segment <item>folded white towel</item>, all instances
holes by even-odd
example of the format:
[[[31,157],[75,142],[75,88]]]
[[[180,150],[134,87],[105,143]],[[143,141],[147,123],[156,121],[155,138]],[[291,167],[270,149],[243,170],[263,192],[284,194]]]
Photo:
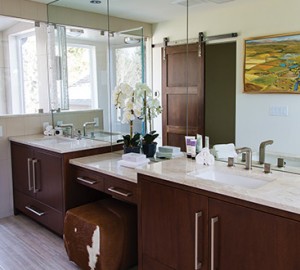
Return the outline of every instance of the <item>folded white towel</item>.
[[[196,161],[198,164],[207,165],[213,165],[215,160],[213,155],[209,153],[211,152],[209,150],[206,146],[205,149],[204,147],[196,157]]]
[[[124,160],[120,160],[116,163],[118,163],[118,166],[122,166],[130,168],[136,168],[147,164],[151,161],[149,159],[145,159],[145,160],[139,162],[135,162]]]
[[[228,143],[230,144],[218,144],[213,146],[213,152],[214,156],[218,159],[226,159],[229,157],[233,157],[233,158],[237,157],[237,154],[235,150],[235,145],[232,143]]]

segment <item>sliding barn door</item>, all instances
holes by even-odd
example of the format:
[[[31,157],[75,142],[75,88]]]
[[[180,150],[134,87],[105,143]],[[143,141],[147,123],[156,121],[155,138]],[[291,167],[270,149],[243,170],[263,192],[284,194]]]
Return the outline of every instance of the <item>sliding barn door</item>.
[[[198,48],[198,44],[191,44],[189,45],[183,45],[168,47],[165,48],[165,54],[163,51],[162,68],[162,78],[163,126],[163,145],[180,146],[182,151],[186,151],[185,146],[185,135],[189,135],[204,134],[204,47],[202,43],[201,56],[199,58]]]

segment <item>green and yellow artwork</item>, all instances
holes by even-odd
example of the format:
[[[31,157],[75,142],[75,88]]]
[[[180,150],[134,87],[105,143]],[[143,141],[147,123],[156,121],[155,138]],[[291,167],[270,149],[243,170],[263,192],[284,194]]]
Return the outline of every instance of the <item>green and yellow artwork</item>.
[[[244,93],[300,93],[300,33],[291,34],[259,37],[245,40],[245,50],[244,73]]]

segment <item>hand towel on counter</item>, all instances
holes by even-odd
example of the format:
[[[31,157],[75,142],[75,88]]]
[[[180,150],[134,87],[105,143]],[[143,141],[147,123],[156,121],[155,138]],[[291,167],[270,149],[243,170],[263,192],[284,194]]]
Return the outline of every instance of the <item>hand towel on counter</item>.
[[[135,168],[149,163],[150,161],[150,160],[146,158],[146,155],[137,153],[128,153],[122,155],[122,160],[119,160],[118,162],[118,166],[122,166],[131,168]]]
[[[233,158],[237,157],[237,152],[236,154],[235,145],[232,143],[228,143],[230,144],[218,144],[213,146],[213,153],[217,160],[218,159],[226,159],[229,157],[233,157]]]
[[[120,160],[117,162],[119,167],[120,166],[131,168],[134,168],[148,164],[150,161],[149,159],[145,159],[145,160],[137,162],[124,160]]]
[[[206,147],[202,149],[200,153],[196,156],[196,161],[198,164],[205,165],[213,165],[215,160],[213,155],[211,154],[210,153],[209,149]]]

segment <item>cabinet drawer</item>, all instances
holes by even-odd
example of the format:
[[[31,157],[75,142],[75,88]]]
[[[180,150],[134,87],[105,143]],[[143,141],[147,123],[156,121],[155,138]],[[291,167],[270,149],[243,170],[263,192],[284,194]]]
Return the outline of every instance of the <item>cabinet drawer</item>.
[[[51,208],[41,203],[33,198],[15,190],[14,193],[14,207],[35,220],[44,225],[53,231],[61,235],[63,234],[63,215],[62,213]]]
[[[74,177],[76,181],[77,182],[84,185],[100,191],[104,191],[104,180],[103,176],[97,173],[95,173],[92,171],[79,168],[75,168],[74,171]]]
[[[105,181],[105,192],[113,196],[114,198],[137,204],[137,184],[129,182],[128,181],[114,178],[110,178],[108,177]]]

